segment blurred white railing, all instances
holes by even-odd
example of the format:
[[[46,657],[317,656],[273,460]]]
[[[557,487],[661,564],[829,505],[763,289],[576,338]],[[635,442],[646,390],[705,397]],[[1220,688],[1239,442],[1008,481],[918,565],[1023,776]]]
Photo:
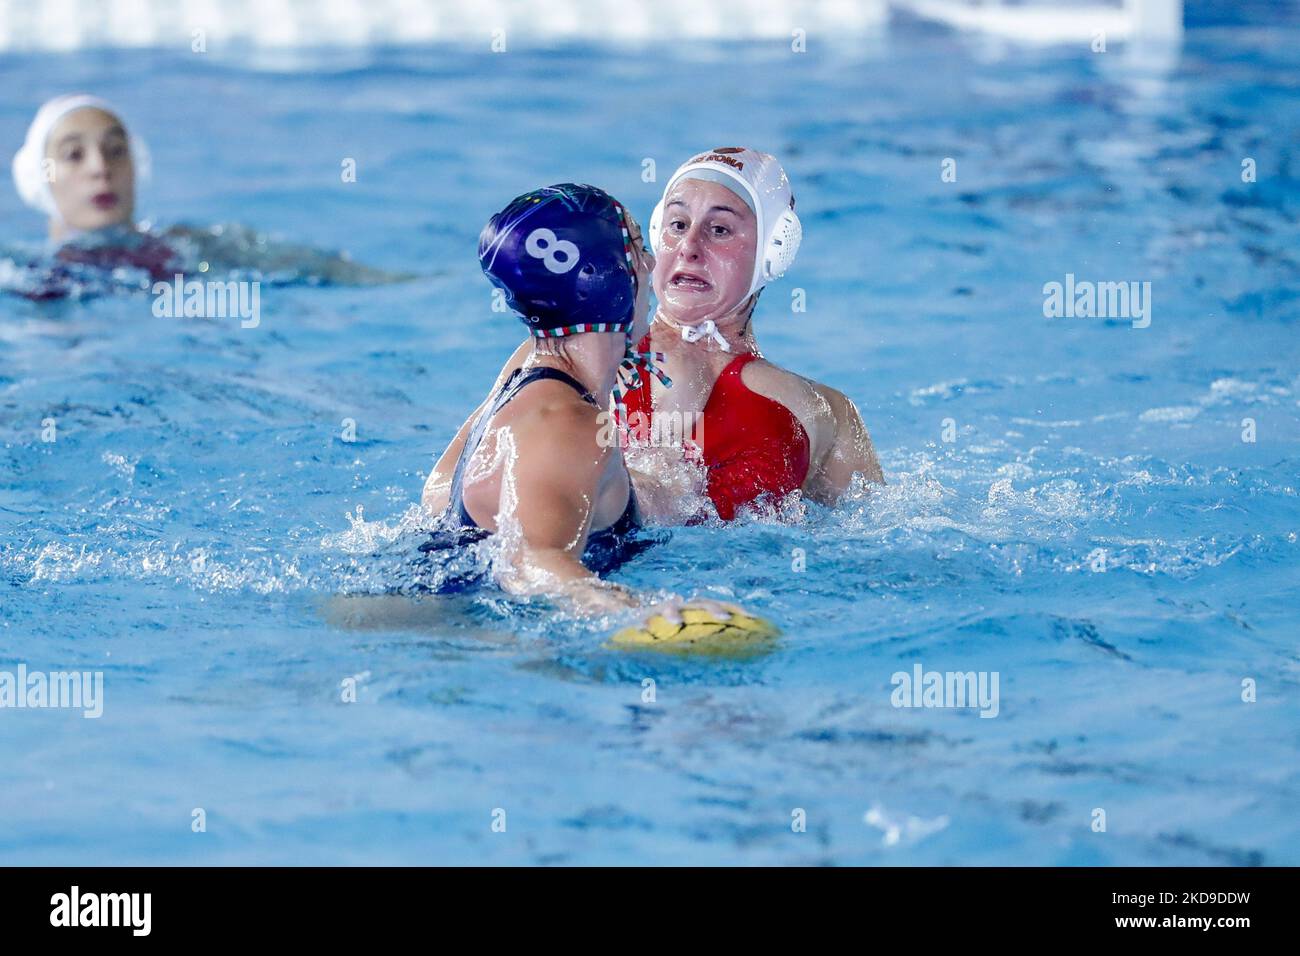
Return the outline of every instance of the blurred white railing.
[[[999,0],[890,0],[894,5],[918,16],[961,29],[986,33],[1021,42],[1042,44],[1091,42],[1100,32],[1109,40],[1179,40],[1183,27],[1183,2],[1178,0],[1098,0],[1079,2],[1056,0],[1021,0],[1014,2]]]
[[[70,50],[95,47],[192,46],[201,30],[205,44],[241,43],[262,47],[353,46],[481,39],[486,47],[494,38],[493,31],[504,30],[507,45],[515,38],[524,43],[565,38],[600,40],[671,40],[677,38],[788,38],[799,28],[810,37],[871,32],[888,17],[888,0],[0,0],[0,49]]]
[[[789,38],[801,28],[809,39],[829,36],[841,38],[881,31],[892,7],[961,30],[986,33],[1028,43],[1084,42],[1100,30],[1113,39],[1179,37],[1182,29],[1182,0],[0,0],[0,50],[69,50],[111,47],[190,47],[196,43],[280,48],[430,43],[445,40],[530,43],[569,39],[636,41],[706,39]]]

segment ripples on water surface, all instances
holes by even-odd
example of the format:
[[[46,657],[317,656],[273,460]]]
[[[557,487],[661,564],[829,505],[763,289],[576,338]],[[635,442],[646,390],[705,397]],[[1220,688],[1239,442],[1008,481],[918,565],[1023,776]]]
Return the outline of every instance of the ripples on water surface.
[[[757,46],[475,55],[452,49],[326,56],[300,74],[151,53],[7,57],[0,66],[4,141],[17,143],[33,106],[54,92],[88,85],[118,103],[152,141],[157,179],[140,211],[160,223],[236,221],[417,279],[373,288],[282,285],[262,290],[262,323],[155,319],[142,293],[47,304],[0,298],[0,666],[105,671],[105,717],[13,710],[4,715],[0,858],[10,862],[1297,863],[1297,563],[1300,366],[1297,362],[1297,31],[1190,32],[1178,70],[1166,77],[1117,56],[989,50],[921,32],[797,57]],[[487,597],[444,606],[438,622],[404,630],[345,630],[325,623],[328,595],[382,588],[409,573],[411,509],[430,464],[517,341],[517,327],[493,312],[473,256],[479,227],[509,197],[541,183],[577,179],[606,186],[647,220],[657,188],[640,180],[643,157],[656,158],[661,178],[692,149],[748,141],[787,160],[807,234],[798,265],[760,306],[760,335],[770,357],[842,389],[861,405],[891,485],[799,520],[684,529],[619,575],[627,583],[738,597],[787,629],[777,653],[748,663],[649,659],[601,650],[602,626]],[[927,669],[998,671],[1000,714],[891,708],[890,676],[919,662]],[[1065,278],[1151,281],[1153,323],[1042,317],[1042,285]],[[37,227],[7,194],[0,204],[10,239],[38,240]],[[786,296],[804,288],[809,310],[791,322]],[[340,704],[339,682],[357,676],[359,702]],[[508,834],[489,832],[492,808],[508,809]],[[339,183],[341,158],[357,159],[358,182]],[[192,808],[207,809],[208,833],[189,833]],[[957,159],[957,183],[939,181],[942,158]],[[1240,702],[1245,677],[1258,681],[1258,704]],[[1245,156],[1258,161],[1258,183],[1240,181]],[[807,833],[791,833],[792,808],[807,810]],[[53,418],[58,442],[40,442],[41,420]],[[1089,828],[1096,807],[1107,810],[1107,833]],[[339,440],[345,417],[356,421],[356,443]],[[1256,421],[1257,442],[1242,443],[1243,418]]]

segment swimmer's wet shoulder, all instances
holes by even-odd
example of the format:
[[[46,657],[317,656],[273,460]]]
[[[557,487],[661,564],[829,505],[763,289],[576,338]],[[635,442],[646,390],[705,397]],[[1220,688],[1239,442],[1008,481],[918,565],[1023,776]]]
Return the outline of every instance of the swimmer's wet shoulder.
[[[742,381],[748,390],[783,406],[793,414],[803,428],[809,444],[809,466],[802,490],[814,500],[832,505],[851,483],[853,472],[859,472],[867,481],[883,483],[883,475],[866,427],[855,404],[840,391],[791,372],[762,359],[746,363],[741,372]]]
[[[526,534],[541,547],[570,545],[588,529],[611,526],[626,509],[627,476],[609,467],[614,450],[599,443],[599,409],[579,397],[572,386],[558,380],[533,381],[493,417],[487,437],[473,453],[466,473],[479,479],[467,479],[463,486],[465,508],[478,526],[496,532],[496,516],[501,507],[503,469],[511,467],[518,513]],[[547,499],[551,506],[533,508],[534,499]],[[588,516],[586,523],[564,520],[569,516]],[[587,496],[595,488],[595,507]]]

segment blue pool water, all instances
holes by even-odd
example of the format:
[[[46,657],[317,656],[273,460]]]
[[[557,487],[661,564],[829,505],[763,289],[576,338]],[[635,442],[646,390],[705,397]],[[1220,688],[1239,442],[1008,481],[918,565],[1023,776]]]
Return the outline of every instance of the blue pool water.
[[[239,222],[418,278],[389,286],[264,288],[261,321],[156,319],[147,294],[40,304],[0,295],[0,670],[103,670],[105,714],[0,709],[0,863],[367,863],[1300,864],[1300,577],[1299,29],[1192,29],[1171,72],[1140,56],[996,47],[901,23],[887,37],[792,55],[784,43],[482,53],[456,47],[319,54],[280,63],[150,52],[9,55],[0,61],[0,140],[16,148],[34,105],[56,92],[88,86],[117,103],[151,141],[157,173],[140,211],[158,224]],[[452,603],[412,626],[358,631],[329,623],[330,595],[381,589],[409,572],[414,505],[430,465],[521,335],[494,312],[473,254],[480,225],[511,196],[542,183],[579,179],[609,188],[645,222],[664,176],[695,149],[735,142],[768,148],[787,162],[807,236],[797,265],[759,306],[758,335],[770,358],[845,391],[863,410],[890,483],[839,508],[682,530],[617,575],[631,585],[738,599],[786,630],[776,652],[750,662],[667,659],[602,650],[608,623],[568,619],[489,596]],[[1042,286],[1066,277],[1152,282],[1152,321],[1044,318]],[[1000,713],[891,707],[891,674],[923,668],[999,674]],[[0,196],[3,241],[39,240],[39,225],[8,192]],[[791,289],[806,290],[807,313],[790,313]],[[340,182],[343,159],[357,160],[357,182]],[[942,159],[956,159],[957,182],[940,181]],[[1242,158],[1256,160],[1258,182],[1241,181]],[[659,183],[642,182],[643,159],[656,160]],[[41,421],[54,417],[58,441],[41,442]],[[346,677],[357,677],[357,702],[340,700]]]

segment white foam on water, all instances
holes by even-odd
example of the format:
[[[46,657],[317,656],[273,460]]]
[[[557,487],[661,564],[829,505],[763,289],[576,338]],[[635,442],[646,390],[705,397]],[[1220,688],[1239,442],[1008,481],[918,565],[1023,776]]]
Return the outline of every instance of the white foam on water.
[[[879,804],[875,804],[863,816],[864,823],[882,831],[881,842],[883,846],[890,847],[913,844],[949,827],[950,819],[947,814],[928,820],[909,814],[891,813]]]
[[[1193,406],[1172,406],[1148,409],[1139,416],[1140,420],[1146,422],[1183,422],[1196,418],[1200,413],[1201,409]]]

